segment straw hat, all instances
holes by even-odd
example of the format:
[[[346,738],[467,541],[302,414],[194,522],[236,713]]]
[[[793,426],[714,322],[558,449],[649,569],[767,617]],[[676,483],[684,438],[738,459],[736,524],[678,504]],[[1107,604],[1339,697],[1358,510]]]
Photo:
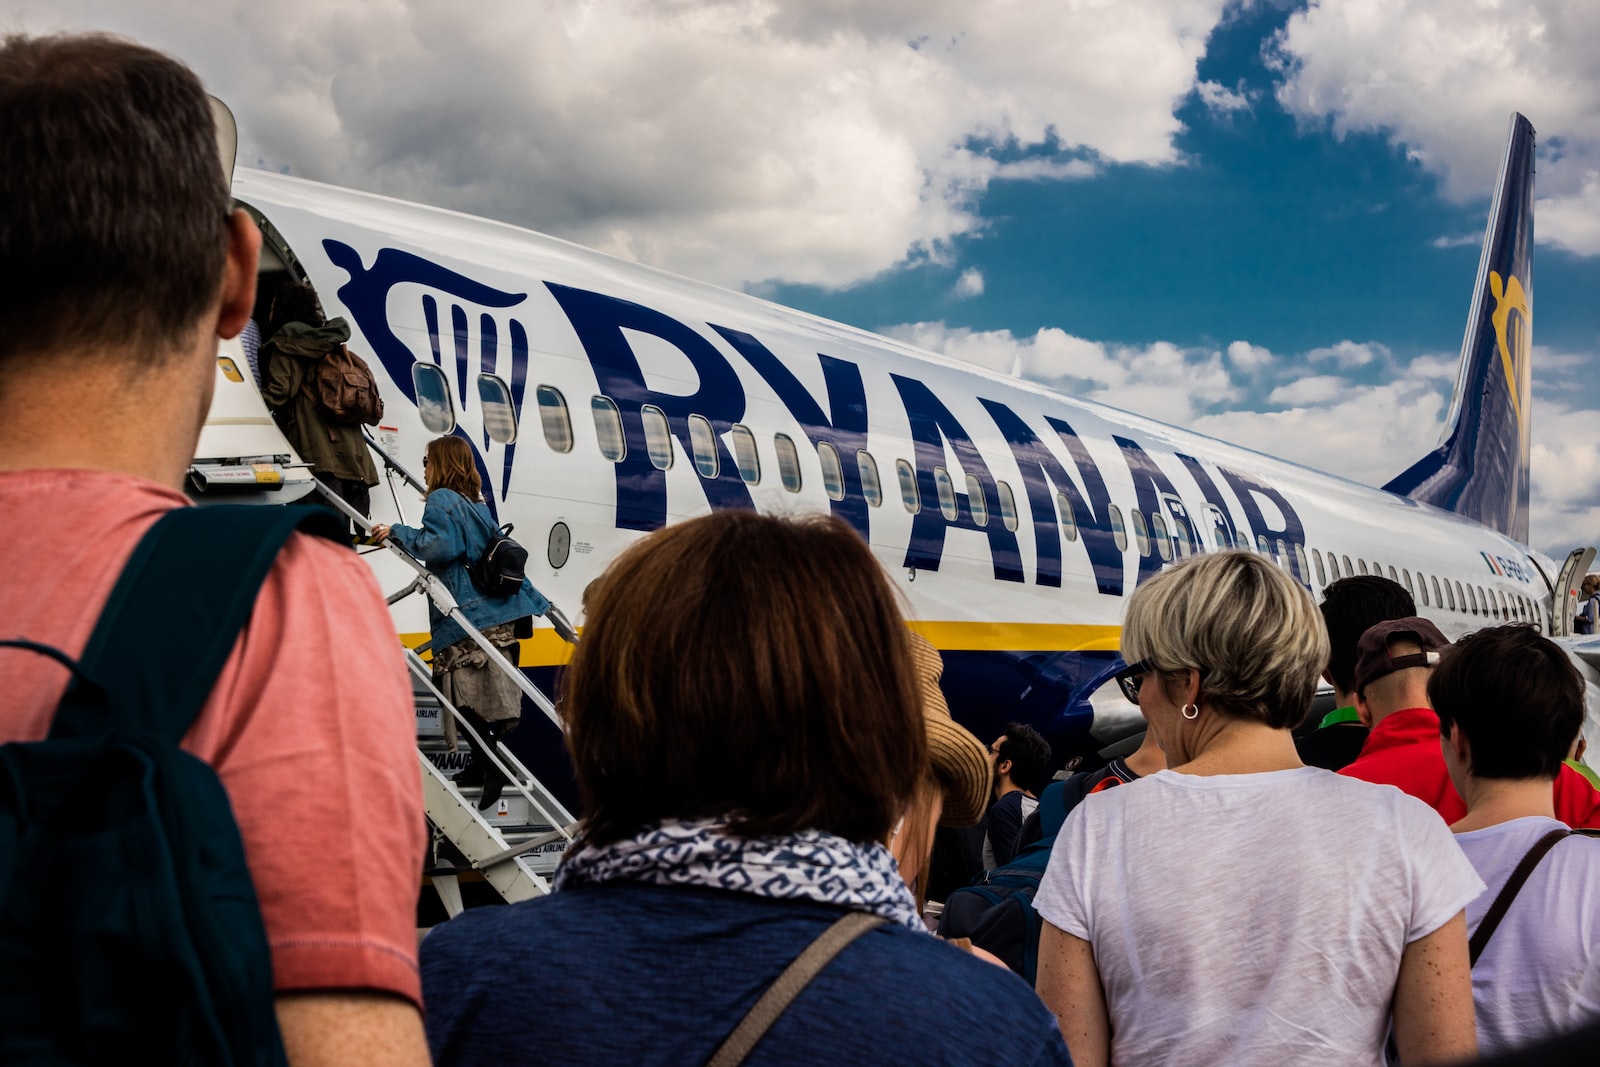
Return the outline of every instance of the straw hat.
[[[908,636],[921,694],[931,762],[936,776],[943,788],[944,801],[941,825],[960,827],[977,824],[984,817],[992,787],[993,773],[986,746],[951,718],[939,681],[942,671],[942,660],[936,649],[920,635],[912,633]]]

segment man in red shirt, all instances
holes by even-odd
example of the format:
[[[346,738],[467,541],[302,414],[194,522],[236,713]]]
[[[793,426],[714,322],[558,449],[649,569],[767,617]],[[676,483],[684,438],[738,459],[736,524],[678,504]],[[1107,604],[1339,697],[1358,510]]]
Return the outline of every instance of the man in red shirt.
[[[181,491],[209,407],[217,370],[218,339],[237,336],[252,310],[261,235],[246,213],[231,206],[208,99],[194,74],[170,58],[127,41],[102,37],[14,38],[0,40],[0,365],[0,519],[10,563],[0,575],[0,630],[80,656],[110,591],[141,537],[163,513],[188,504]],[[229,797],[258,897],[271,954],[277,1016],[291,1065],[410,1065],[428,1062],[421,1021],[414,910],[425,839],[410,690],[392,624],[371,571],[353,552],[318,538],[295,534],[280,553],[234,650],[181,747],[213,766]],[[0,742],[44,738],[67,683],[67,673],[29,653],[7,650],[0,660]],[[171,654],[153,633],[150,655]]]
[[[1444,760],[1439,719],[1428,698],[1427,683],[1440,652],[1450,644],[1432,623],[1419,616],[1381,622],[1367,630],[1359,640],[1355,675],[1357,713],[1371,731],[1357,759],[1337,773],[1375,783],[1393,785],[1433,806],[1448,823],[1454,824],[1467,814],[1467,808],[1452,782]],[[1556,817],[1574,827],[1600,827],[1600,793],[1577,772],[1564,765],[1555,780],[1553,794]]]

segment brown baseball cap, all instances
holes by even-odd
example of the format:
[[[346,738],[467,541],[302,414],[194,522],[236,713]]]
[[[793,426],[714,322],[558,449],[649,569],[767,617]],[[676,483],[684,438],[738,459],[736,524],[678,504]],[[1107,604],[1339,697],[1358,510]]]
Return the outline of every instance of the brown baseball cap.
[[[1413,616],[1381,622],[1367,629],[1358,641],[1355,680],[1357,693],[1362,693],[1368,684],[1401,669],[1436,665],[1439,661],[1439,651],[1449,646],[1449,642],[1432,622],[1424,618]],[[1398,656],[1391,655],[1390,644],[1397,639],[1404,639],[1420,646],[1423,652]]]

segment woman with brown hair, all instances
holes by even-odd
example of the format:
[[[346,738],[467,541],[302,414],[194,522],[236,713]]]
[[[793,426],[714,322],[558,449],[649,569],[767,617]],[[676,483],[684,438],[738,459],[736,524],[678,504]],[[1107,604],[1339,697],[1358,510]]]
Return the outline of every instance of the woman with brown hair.
[[[442,580],[470,623],[490,641],[513,667],[519,663],[519,644],[515,632],[518,621],[545,613],[550,603],[525,579],[519,591],[508,597],[487,596],[472,582],[466,565],[479,558],[498,529],[481,497],[481,483],[468,441],[452,436],[430,440],[423,459],[427,496],[421,527],[375,524],[371,534],[379,540],[390,538]],[[520,720],[522,692],[512,678],[490,662],[488,653],[430,601],[431,646],[434,681],[485,742],[492,746],[512,731]],[[497,802],[506,783],[504,775],[475,749],[472,763],[454,778],[458,785],[483,785],[479,808],[485,811]],[[453,743],[453,722],[446,721],[447,733]]]
[[[1068,1063],[1055,1023],[1023,981],[931,937],[885,843],[928,772],[928,740],[904,623],[888,580],[857,532],[829,516],[786,519],[730,510],[666,527],[627,549],[590,590],[585,631],[567,676],[562,701],[585,818],[548,897],[508,907],[472,909],[431,932],[422,945],[431,1050],[440,1065],[504,1063],[678,1065],[708,1063],[737,1030],[750,1066],[891,1060],[925,1064]],[[782,1010],[750,1013],[791,964],[820,944],[835,952]],[[751,1046],[745,1025],[776,1017]]]

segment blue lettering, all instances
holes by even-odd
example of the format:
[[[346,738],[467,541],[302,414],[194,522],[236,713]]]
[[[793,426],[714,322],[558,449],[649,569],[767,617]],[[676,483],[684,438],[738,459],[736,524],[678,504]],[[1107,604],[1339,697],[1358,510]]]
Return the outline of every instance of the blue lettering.
[[[975,530],[988,536],[995,580],[1025,582],[1016,536],[998,519],[998,491],[991,473],[964,428],[926,386],[918,380],[891,374],[905,407],[910,423],[915,447],[918,487],[924,505],[914,517],[912,533],[904,565],[937,572],[942,555],[947,527]],[[945,440],[951,445],[965,473],[977,479],[991,519],[982,528],[974,522],[967,494],[956,491],[957,518],[946,520],[937,503],[938,497],[933,468],[945,464]]]
[[[1212,522],[1221,521],[1225,538],[1224,547],[1238,545],[1238,532],[1231,512],[1223,496],[1213,480],[1203,467],[1198,459],[1182,453],[1175,453],[1194,479],[1208,505],[1213,509]]]
[[[1282,539],[1288,547],[1288,564],[1299,579],[1309,587],[1309,576],[1300,572],[1300,553],[1293,551],[1298,545],[1303,553],[1305,542],[1304,528],[1296,513],[1282,493],[1248,475],[1219,465],[1219,470],[1238,498],[1252,532],[1259,538],[1265,536],[1269,547],[1278,539]],[[1273,503],[1283,518],[1283,528],[1275,528],[1268,525],[1254,494],[1258,494]]]
[[[679,321],[642,305],[600,294],[547,282],[547,287],[565,312],[590,359],[602,392],[618,405],[626,437],[626,454],[616,469],[617,527],[651,531],[665,525],[667,518],[666,475],[649,461],[640,409],[648,403],[661,409],[688,456],[694,454],[688,416],[699,413],[711,422],[719,458],[719,474],[700,482],[712,509],[753,508],[751,497],[723,438],[745,415],[745,395],[734,369],[709,341]],[[688,357],[699,375],[699,388],[690,396],[651,391],[623,330],[632,330],[662,339]]]
[[[830,501],[832,513],[854,527],[869,542],[869,508],[862,492],[857,452],[867,449],[868,420],[864,388],[857,365],[819,353],[832,418],[824,414],[819,404],[786,366],[751,334],[711,324],[711,328],[724,338],[753,367],[801,425],[814,447],[829,441],[839,452],[844,484],[844,499]]]
[[[1118,596],[1122,595],[1124,574],[1122,554],[1116,549],[1108,518],[1109,496],[1098,468],[1081,445],[1074,431],[1064,422],[1047,419],[1068,446],[1093,503],[1087,503],[1063,467],[1021,419],[1004,404],[979,398],[1009,445],[1022,476],[1033,520],[1037,558],[1036,584],[1049,587],[1061,586],[1061,537],[1052,490],[1064,494],[1072,507],[1100,594]]]
[[[1145,451],[1133,440],[1114,435],[1113,439],[1122,451],[1133,480],[1138,508],[1150,519],[1163,514],[1161,495],[1178,496],[1176,488]],[[1150,554],[1140,557],[1136,586],[1160,571],[1164,562],[1158,549],[1153,548]],[[1154,524],[1152,520],[1150,533],[1152,544],[1156,536]],[[1182,521],[1188,525],[1187,515],[1182,515]]]

